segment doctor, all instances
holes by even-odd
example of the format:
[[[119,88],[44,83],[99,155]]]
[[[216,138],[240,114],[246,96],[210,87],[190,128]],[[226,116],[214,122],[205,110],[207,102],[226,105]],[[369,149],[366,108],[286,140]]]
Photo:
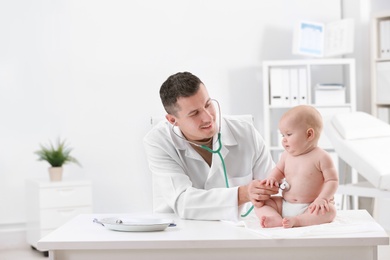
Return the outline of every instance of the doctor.
[[[153,207],[155,212],[174,212],[180,217],[186,219],[209,220],[238,220],[242,214],[245,214],[252,204],[256,206],[260,201],[268,199],[270,195],[278,193],[278,187],[271,188],[261,185],[259,180],[264,179],[274,164],[268,149],[264,144],[263,139],[250,122],[234,117],[221,117],[218,104],[210,98],[206,88],[199,78],[188,72],[179,72],[169,77],[162,85],[160,89],[160,97],[167,114],[165,120],[154,127],[144,138],[145,149],[153,181],[154,203]]]

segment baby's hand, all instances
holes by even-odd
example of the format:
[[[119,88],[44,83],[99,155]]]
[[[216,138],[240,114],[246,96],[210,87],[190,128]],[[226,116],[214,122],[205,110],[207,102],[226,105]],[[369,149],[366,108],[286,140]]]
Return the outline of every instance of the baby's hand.
[[[329,204],[327,200],[322,198],[316,198],[309,206],[308,208],[310,213],[318,215],[320,213],[323,215],[325,215],[326,212],[329,211]]]
[[[277,186],[278,188],[279,184],[276,179],[272,178],[267,178],[269,179],[263,179],[261,182],[261,183],[271,187]]]

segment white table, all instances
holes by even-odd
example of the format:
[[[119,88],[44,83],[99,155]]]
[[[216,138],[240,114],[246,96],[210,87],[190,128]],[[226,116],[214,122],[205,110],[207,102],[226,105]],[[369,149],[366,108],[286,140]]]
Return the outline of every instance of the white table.
[[[175,219],[176,227],[168,227],[165,231],[155,232],[121,232],[109,230],[102,226],[93,222],[93,218],[114,217],[129,217],[129,215],[111,214],[84,214],[78,216],[40,240],[38,244],[38,249],[49,251],[50,259],[63,259],[82,260],[91,259],[95,260],[134,259],[167,259],[171,260],[178,259],[194,260],[219,259],[240,259],[244,260],[255,259],[300,259],[313,259],[317,260],[340,259],[377,259],[377,245],[389,245],[389,238],[387,234],[372,218],[365,210],[338,211],[338,214],[349,222],[359,220],[357,224],[357,230],[361,227],[363,231],[356,231],[350,234],[318,235],[299,237],[281,237],[275,238],[265,237],[244,227],[235,226],[230,223],[215,221],[199,221]],[[364,228],[366,224],[374,228],[372,232]]]

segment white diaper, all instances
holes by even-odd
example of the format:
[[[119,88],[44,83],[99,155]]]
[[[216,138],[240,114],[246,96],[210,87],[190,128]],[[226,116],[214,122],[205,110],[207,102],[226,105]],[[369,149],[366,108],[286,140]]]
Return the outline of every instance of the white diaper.
[[[291,203],[283,199],[282,210],[282,217],[291,217],[299,215],[305,212],[305,211],[308,207],[311,204],[309,203]]]

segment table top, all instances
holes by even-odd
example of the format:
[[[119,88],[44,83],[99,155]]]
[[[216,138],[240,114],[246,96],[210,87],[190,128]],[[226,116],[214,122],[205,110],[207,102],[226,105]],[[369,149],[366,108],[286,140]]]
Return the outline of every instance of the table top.
[[[328,246],[372,246],[389,244],[389,237],[382,227],[374,221],[366,210],[347,210],[338,212],[338,217],[342,218],[348,227],[343,233],[338,231],[324,232],[317,228],[317,231],[303,235],[291,235],[287,229],[277,228],[273,230],[266,229],[268,235],[263,235],[260,229],[256,230],[234,224],[229,222],[215,221],[182,220],[173,215],[162,214],[152,215],[156,217],[173,219],[177,226],[167,228],[163,231],[149,232],[123,232],[110,230],[103,226],[93,222],[94,218],[100,219],[109,217],[128,218],[146,216],[141,214],[81,214],[41,239],[38,243],[38,250],[74,250],[103,249],[156,249],[179,248],[247,248],[270,247],[305,247]],[[295,232],[310,227],[290,229]],[[278,236],[269,236],[273,232],[278,232]],[[322,230],[326,230],[326,226],[322,226]],[[286,232],[285,238],[282,233]]]

